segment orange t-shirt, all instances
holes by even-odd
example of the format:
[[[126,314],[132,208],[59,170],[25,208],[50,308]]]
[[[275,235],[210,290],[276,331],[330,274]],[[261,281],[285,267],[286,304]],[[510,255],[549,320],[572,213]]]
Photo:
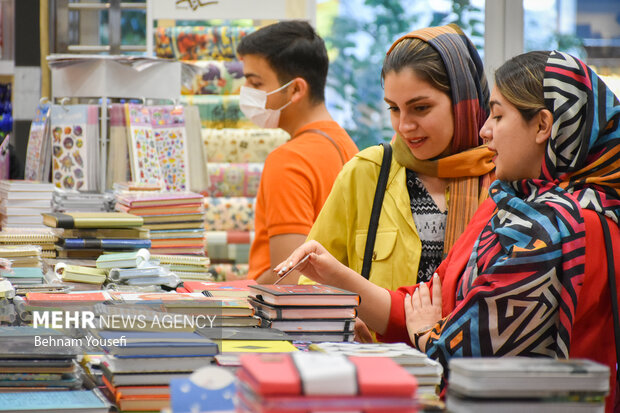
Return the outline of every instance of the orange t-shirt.
[[[271,267],[269,245],[269,238],[276,235],[287,234],[308,234],[331,190],[333,184],[343,165],[341,158],[335,146],[325,137],[314,132],[300,133],[309,129],[317,129],[322,131],[335,141],[345,162],[351,159],[359,150],[345,130],[334,121],[317,121],[306,125],[297,131],[294,138],[277,148],[268,155],[262,173],[255,208],[255,237],[250,250],[249,269],[248,278],[255,279]]]

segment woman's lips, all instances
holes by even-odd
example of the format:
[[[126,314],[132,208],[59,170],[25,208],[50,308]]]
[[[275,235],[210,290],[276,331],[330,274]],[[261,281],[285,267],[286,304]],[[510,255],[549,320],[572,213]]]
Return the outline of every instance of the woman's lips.
[[[407,144],[410,148],[417,148],[423,145],[424,143],[427,139],[427,137],[423,137],[421,138],[417,138],[407,139],[405,140]]]

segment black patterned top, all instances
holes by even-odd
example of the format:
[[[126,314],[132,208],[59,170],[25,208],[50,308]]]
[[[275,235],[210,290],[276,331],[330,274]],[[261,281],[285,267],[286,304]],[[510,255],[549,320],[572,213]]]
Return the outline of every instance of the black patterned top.
[[[429,281],[442,260],[443,256],[443,249],[447,216],[447,212],[441,212],[423,184],[419,179],[414,171],[407,169],[406,174],[407,187],[410,199],[410,205],[413,217],[422,245],[418,274],[418,282]]]

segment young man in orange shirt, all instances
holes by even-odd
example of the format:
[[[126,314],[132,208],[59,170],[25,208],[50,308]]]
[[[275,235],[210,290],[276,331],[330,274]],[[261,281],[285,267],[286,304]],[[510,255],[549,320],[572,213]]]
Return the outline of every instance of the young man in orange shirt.
[[[255,238],[251,247],[249,277],[261,283],[273,283],[277,278],[272,269],[303,243],[322,207],[342,166],[359,151],[343,128],[334,121],[327,110],[324,100],[324,91],[328,69],[328,59],[324,43],[308,23],[301,21],[286,21],[267,26],[243,38],[236,50],[244,64],[245,86],[241,88],[240,105],[242,112],[260,128],[281,128],[291,134],[291,140],[274,150],[266,159],[257,196],[255,216]],[[297,282],[290,278],[289,283]]]

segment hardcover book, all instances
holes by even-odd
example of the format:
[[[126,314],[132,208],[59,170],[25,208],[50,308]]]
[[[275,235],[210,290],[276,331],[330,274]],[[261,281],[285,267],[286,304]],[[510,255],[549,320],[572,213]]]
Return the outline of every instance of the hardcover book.
[[[86,212],[75,212],[71,213],[47,213],[43,214],[43,220],[44,224],[50,227],[73,229],[74,228],[124,228],[139,227],[143,225],[143,221],[142,217],[137,216],[130,214],[118,212],[84,213]]]
[[[319,284],[313,285],[250,285],[250,297],[268,304],[277,305],[304,306],[359,306],[359,295],[355,293],[330,286]]]

